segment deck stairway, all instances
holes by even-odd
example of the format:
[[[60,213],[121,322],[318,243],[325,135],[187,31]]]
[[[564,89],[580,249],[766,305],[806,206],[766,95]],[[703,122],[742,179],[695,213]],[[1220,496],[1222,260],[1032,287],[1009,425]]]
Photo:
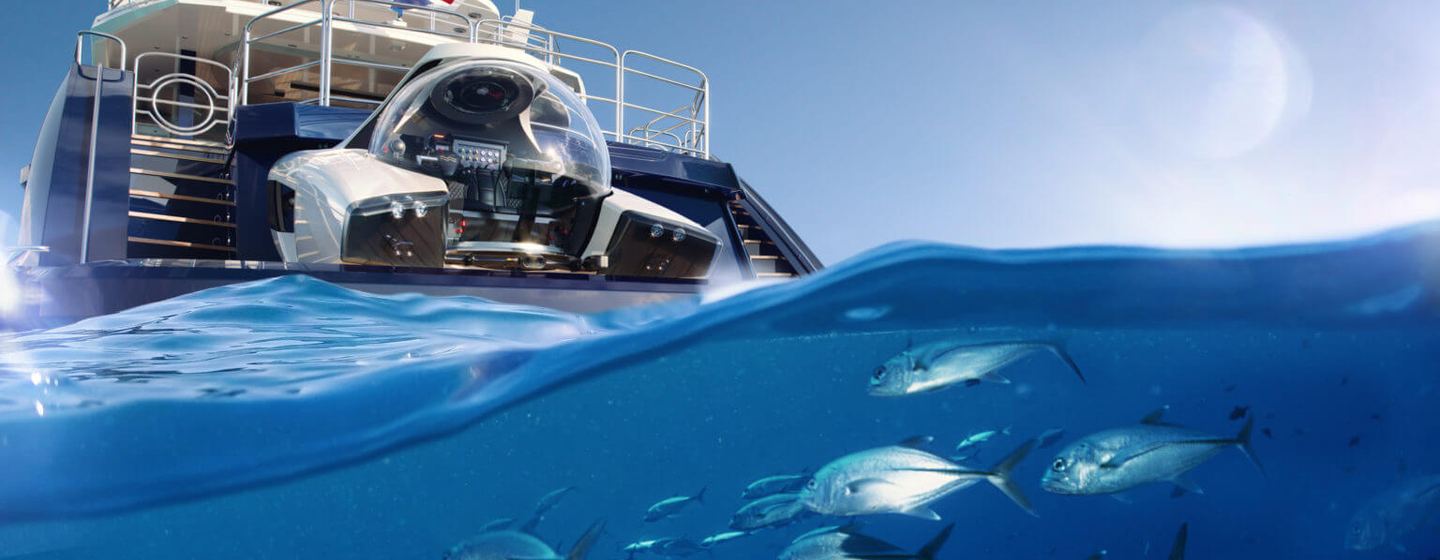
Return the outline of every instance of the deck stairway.
[[[731,201],[730,207],[741,236],[753,270],[758,278],[786,278],[797,276],[795,269],[787,259],[779,253],[774,242],[760,224],[739,201]]]
[[[131,258],[169,258],[230,259],[235,257],[234,187],[229,174],[226,145],[219,142],[134,134],[131,141],[130,198],[127,256]]]

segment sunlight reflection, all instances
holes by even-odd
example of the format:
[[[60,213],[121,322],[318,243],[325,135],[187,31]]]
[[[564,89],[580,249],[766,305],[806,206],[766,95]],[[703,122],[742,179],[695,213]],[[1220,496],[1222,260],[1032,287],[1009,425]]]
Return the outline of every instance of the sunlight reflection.
[[[1278,31],[1235,7],[1203,6],[1179,10],[1162,20],[1146,38],[1137,65],[1143,111],[1154,133],[1191,156],[1223,158],[1241,155],[1263,144],[1277,130],[1298,90],[1309,89],[1293,83],[1292,69],[1298,65],[1297,56],[1288,50]]]

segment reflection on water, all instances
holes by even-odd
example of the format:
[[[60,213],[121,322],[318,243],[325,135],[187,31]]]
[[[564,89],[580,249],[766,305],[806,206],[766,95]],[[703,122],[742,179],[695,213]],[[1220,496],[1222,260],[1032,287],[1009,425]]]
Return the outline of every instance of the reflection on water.
[[[777,557],[798,535],[848,520],[818,515],[699,548],[700,541],[729,531],[747,486],[765,476],[814,472],[839,457],[928,434],[928,452],[945,458],[976,432],[996,430],[956,462],[986,468],[1026,441],[1061,427],[1064,434],[1019,462],[1012,476],[1039,516],[1031,517],[991,484],[969,484],[927,504],[943,521],[893,514],[861,516],[857,533],[911,553],[954,524],[937,557],[1085,558],[1103,549],[1116,558],[1165,558],[1184,523],[1190,557],[1343,557],[1353,516],[1389,487],[1440,471],[1440,451],[1429,444],[1440,422],[1434,409],[1440,349],[1432,259],[1439,236],[1424,228],[1332,246],[1203,255],[1124,251],[994,254],[913,245],[872,254],[809,280],[757,290],[685,310],[586,318],[466,300],[403,299],[410,307],[301,280],[264,288],[324,292],[314,309],[286,298],[294,313],[263,321],[272,303],[236,287],[256,307],[239,321],[218,311],[196,319],[191,302],[130,316],[10,340],[5,360],[2,509],[13,521],[0,530],[4,550],[61,557],[170,558],[332,557],[437,559],[496,520],[509,528],[532,521],[539,540],[563,556],[597,520],[606,523],[588,558],[622,558],[625,545],[669,538],[697,543],[637,552],[645,556]],[[1216,453],[1187,472],[1188,493],[1158,481],[1115,495],[1064,495],[1044,490],[1040,481],[1063,450],[1092,433],[1136,424],[1151,411],[1168,406],[1163,420],[1229,438],[1253,420],[1253,445],[1264,475],[1234,451]],[[867,387],[876,368],[906,349],[944,340],[975,342],[1058,339],[1085,373],[1085,384],[1050,354],[1037,353],[1004,367],[1005,383],[960,384],[943,391],[894,397],[873,397]],[[1440,554],[1432,511],[1410,506],[1407,520],[1384,525],[1411,556]],[[694,495],[705,487],[704,499],[655,522],[645,512],[665,498]],[[238,333],[263,332],[203,369],[199,364]],[[539,519],[532,514],[546,493],[572,486]],[[1405,557],[1389,540],[1365,555]],[[55,404],[44,419],[27,407],[35,401]],[[1371,305],[1408,291],[1407,304]]]

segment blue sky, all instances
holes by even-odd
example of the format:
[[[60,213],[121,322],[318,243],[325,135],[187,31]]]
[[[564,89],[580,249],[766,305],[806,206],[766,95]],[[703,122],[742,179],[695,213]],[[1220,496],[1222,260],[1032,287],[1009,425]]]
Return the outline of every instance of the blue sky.
[[[1440,20],[1440,4],[1421,2],[1082,2],[689,2],[670,0],[599,2],[524,0],[542,25],[689,62],[706,70],[714,84],[713,147],[774,204],[829,263],[890,240],[918,238],[989,247],[1114,243],[1171,246],[1228,246],[1339,237],[1440,216],[1440,44],[1427,22]],[[11,3],[0,45],[8,54],[0,68],[13,81],[0,112],[0,212],[18,210],[17,170],[28,161],[44,109],[64,73],[75,30],[87,27],[102,0]]]

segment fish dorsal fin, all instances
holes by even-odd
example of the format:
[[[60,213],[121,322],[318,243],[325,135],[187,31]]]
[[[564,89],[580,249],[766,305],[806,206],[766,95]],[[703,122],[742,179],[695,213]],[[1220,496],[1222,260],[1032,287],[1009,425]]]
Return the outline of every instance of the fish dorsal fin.
[[[900,446],[915,449],[921,449],[934,441],[934,436],[926,435],[916,435],[904,439],[897,443]]]
[[[1178,530],[1169,555],[1167,560],[1184,560],[1186,546],[1188,538],[1188,523],[1182,523]]]
[[[578,538],[575,544],[565,558],[565,560],[585,560],[587,554],[604,531],[605,524],[605,520],[597,520]]]

